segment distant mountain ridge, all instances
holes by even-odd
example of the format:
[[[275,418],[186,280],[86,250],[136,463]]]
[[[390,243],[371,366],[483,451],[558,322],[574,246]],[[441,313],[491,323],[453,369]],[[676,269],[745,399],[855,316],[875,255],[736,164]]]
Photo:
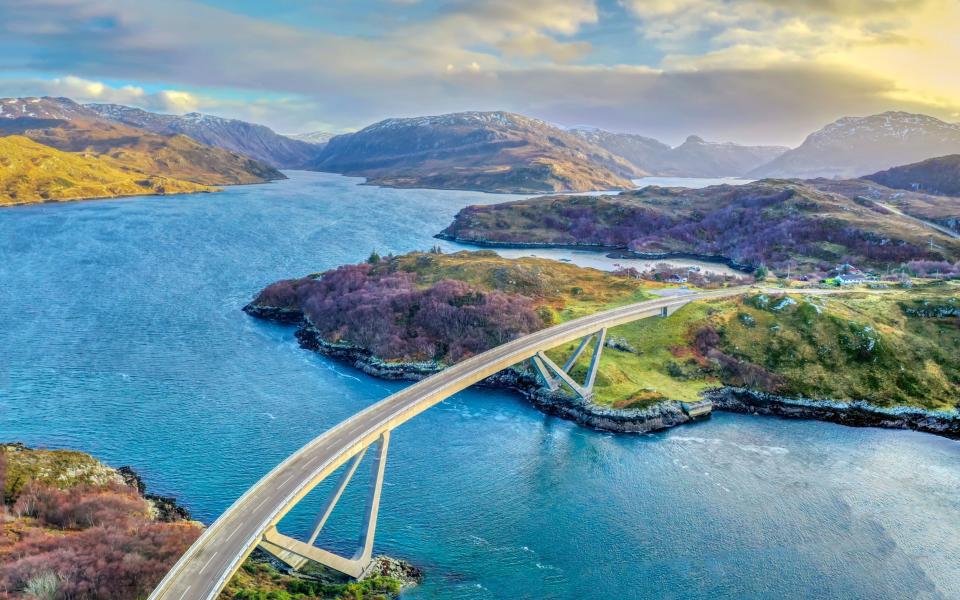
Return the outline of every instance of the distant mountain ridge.
[[[333,137],[338,134],[331,133],[326,131],[314,131],[295,134],[282,134],[286,137],[295,140],[315,145],[324,145]]]
[[[84,106],[103,118],[164,135],[184,134],[201,143],[235,152],[262,161],[276,168],[301,168],[316,156],[318,149],[314,144],[278,134],[266,126],[194,112],[180,116],[176,115],[153,113],[137,108],[114,104],[88,104]]]
[[[590,143],[605,149],[629,161],[639,169],[652,175],[656,175],[663,156],[671,150],[670,146],[653,138],[637,134],[616,133],[596,128],[575,128],[568,131],[573,134]]]
[[[540,120],[505,112],[465,112],[412,118],[393,118],[378,122],[357,132],[333,137],[324,147],[317,160],[310,164],[311,169],[367,177],[372,184],[400,187],[420,187],[526,193],[632,188],[630,178],[644,174],[628,161],[598,146]]]
[[[39,98],[0,98],[0,137],[4,141],[10,168],[19,169],[23,177],[23,185],[7,184],[7,190],[15,190],[18,203],[27,197],[37,201],[44,199],[74,199],[138,194],[138,190],[127,184],[131,181],[139,185],[141,195],[173,191],[207,191],[208,186],[257,183],[284,178],[283,174],[267,164],[227,150],[206,145],[184,135],[162,135],[103,118],[98,113],[67,98]],[[26,167],[26,159],[45,167],[32,170]],[[47,177],[55,177],[65,175],[55,186]],[[0,203],[9,203],[12,194],[5,194]],[[24,143],[25,138],[34,141],[40,148]]]
[[[949,123],[927,115],[892,111],[864,117],[844,117],[809,135],[799,147],[789,151],[751,172],[750,177],[793,177],[804,178],[827,177],[858,177],[896,166],[911,163],[938,156],[960,153],[960,124]]]
[[[571,129],[574,134],[625,158],[641,170],[657,176],[690,177],[740,177],[786,152],[790,148],[779,146],[751,146],[732,143],[707,142],[699,136],[691,135],[680,145],[674,148],[655,139],[637,134],[618,133],[588,128]]]

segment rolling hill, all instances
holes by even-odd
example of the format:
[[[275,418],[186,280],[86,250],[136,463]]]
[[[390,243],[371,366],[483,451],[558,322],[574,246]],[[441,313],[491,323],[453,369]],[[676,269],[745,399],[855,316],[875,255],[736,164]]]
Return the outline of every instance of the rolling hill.
[[[929,159],[916,163],[895,167],[863,177],[888,187],[927,193],[937,195],[960,196],[960,153]]]
[[[694,255],[722,260],[747,268],[764,264],[776,268],[792,266],[795,272],[825,270],[844,262],[881,271],[912,260],[957,261],[960,257],[960,241],[878,207],[875,203],[858,201],[845,195],[823,191],[797,181],[765,180],[741,186],[720,185],[701,189],[649,187],[616,195],[590,196],[549,196],[485,206],[471,206],[462,210],[439,237],[488,245],[571,245],[627,249],[646,256]]]
[[[825,192],[841,194],[859,202],[865,199],[881,203],[901,211],[906,214],[947,228],[960,235],[960,197],[934,195],[921,192],[891,188],[866,178],[843,180],[820,178],[802,182]]]
[[[214,190],[214,188],[176,179],[154,176],[119,169],[108,159],[82,153],[68,153],[38,143],[23,136],[13,135],[0,138],[0,206],[92,198],[163,194],[189,193]]]
[[[623,189],[633,187],[628,178],[644,174],[626,160],[572,134],[538,120],[507,112],[467,112],[444,115],[380,121],[355,133],[336,136],[325,145],[318,159],[309,165],[311,169],[365,177],[373,184],[397,187],[415,187],[529,193]]]

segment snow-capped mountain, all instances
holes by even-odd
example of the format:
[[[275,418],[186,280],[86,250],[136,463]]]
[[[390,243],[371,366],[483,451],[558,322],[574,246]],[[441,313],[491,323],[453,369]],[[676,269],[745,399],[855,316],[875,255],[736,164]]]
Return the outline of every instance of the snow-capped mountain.
[[[627,160],[581,138],[540,120],[508,112],[464,112],[444,115],[386,119],[354,133],[336,136],[329,141],[311,167],[318,170],[365,176],[382,185],[522,192],[581,191],[630,187],[629,178],[644,174]]]
[[[338,134],[331,133],[326,131],[314,131],[295,134],[282,134],[286,137],[295,140],[315,145],[324,145],[333,137]]]
[[[844,117],[809,135],[803,144],[755,170],[750,175],[758,177],[856,177],[892,167],[944,155],[960,152],[960,125],[946,122],[930,116],[903,112],[886,112],[865,117]]]
[[[205,144],[230,150],[264,162],[276,168],[299,168],[316,156],[318,148],[313,144],[279,135],[266,126],[194,112],[180,116],[154,113],[131,107],[113,104],[89,104],[85,107],[106,119],[166,135],[183,134]]]
[[[70,99],[61,97],[26,97],[22,98],[0,98],[0,118],[15,119],[70,120],[80,118],[95,118],[96,114]]]

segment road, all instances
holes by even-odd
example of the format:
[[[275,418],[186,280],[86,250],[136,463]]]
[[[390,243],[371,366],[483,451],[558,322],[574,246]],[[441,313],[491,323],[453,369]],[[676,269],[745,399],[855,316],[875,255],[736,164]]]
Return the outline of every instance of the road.
[[[671,310],[691,301],[736,296],[755,288],[743,286],[646,301],[590,315],[527,335],[470,358],[416,383],[359,412],[320,435],[281,463],[252,487],[214,522],[175,565],[151,595],[150,600],[212,600],[259,542],[266,531],[270,529],[315,486],[362,449],[372,444],[384,432],[392,429],[441,401],[496,372],[530,358],[537,352],[579,339],[604,327],[610,327],[661,314],[664,309]],[[792,290],[801,293],[830,294],[836,290]]]
[[[932,229],[955,239],[960,239],[960,233],[932,222],[909,215],[892,205],[875,200],[871,200],[877,205],[897,215],[914,222],[922,226]]]

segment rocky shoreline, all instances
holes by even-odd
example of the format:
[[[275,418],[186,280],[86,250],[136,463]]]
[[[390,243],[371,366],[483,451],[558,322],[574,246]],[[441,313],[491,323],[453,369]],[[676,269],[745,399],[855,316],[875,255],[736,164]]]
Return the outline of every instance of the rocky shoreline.
[[[752,390],[725,386],[708,390],[701,395],[717,410],[746,414],[757,414],[823,421],[858,427],[877,427],[915,430],[960,440],[960,412],[950,413],[911,408],[888,409],[871,405],[863,401],[848,402],[784,397]],[[644,408],[622,409],[607,408],[579,398],[543,389],[532,373],[516,368],[508,368],[487,378],[480,385],[509,389],[518,393],[544,413],[564,418],[594,429],[620,433],[646,433],[674,427],[698,419],[688,415],[681,401],[668,400]],[[370,375],[386,379],[417,381],[439,372],[446,365],[433,361],[407,363],[383,361],[365,349],[349,344],[331,343],[322,339],[318,332],[307,323],[299,311],[258,306],[251,303],[244,307],[244,311],[255,317],[299,325],[296,336],[302,347],[345,362]]]
[[[163,522],[169,522],[188,521],[192,520],[191,514],[187,508],[179,503],[175,497],[148,493],[146,485],[139,473],[130,466],[121,466],[115,470],[127,485],[137,490],[140,495],[152,505],[156,512],[156,520]]]
[[[667,252],[655,253],[630,250],[625,246],[616,246],[597,244],[563,244],[532,242],[503,242],[484,240],[466,239],[444,233],[434,234],[434,238],[486,248],[521,249],[549,249],[590,250],[607,253],[608,258],[630,258],[644,260],[694,260],[725,265],[732,269],[750,274],[756,270],[754,266],[736,261],[725,256],[678,252]]]
[[[742,388],[724,387],[708,391],[703,395],[711,400],[715,409],[745,414],[771,415],[780,417],[826,421],[854,427],[875,427],[914,430],[960,440],[960,411],[952,413],[926,410],[912,407],[888,408],[874,406],[862,401],[835,401],[785,397]]]

